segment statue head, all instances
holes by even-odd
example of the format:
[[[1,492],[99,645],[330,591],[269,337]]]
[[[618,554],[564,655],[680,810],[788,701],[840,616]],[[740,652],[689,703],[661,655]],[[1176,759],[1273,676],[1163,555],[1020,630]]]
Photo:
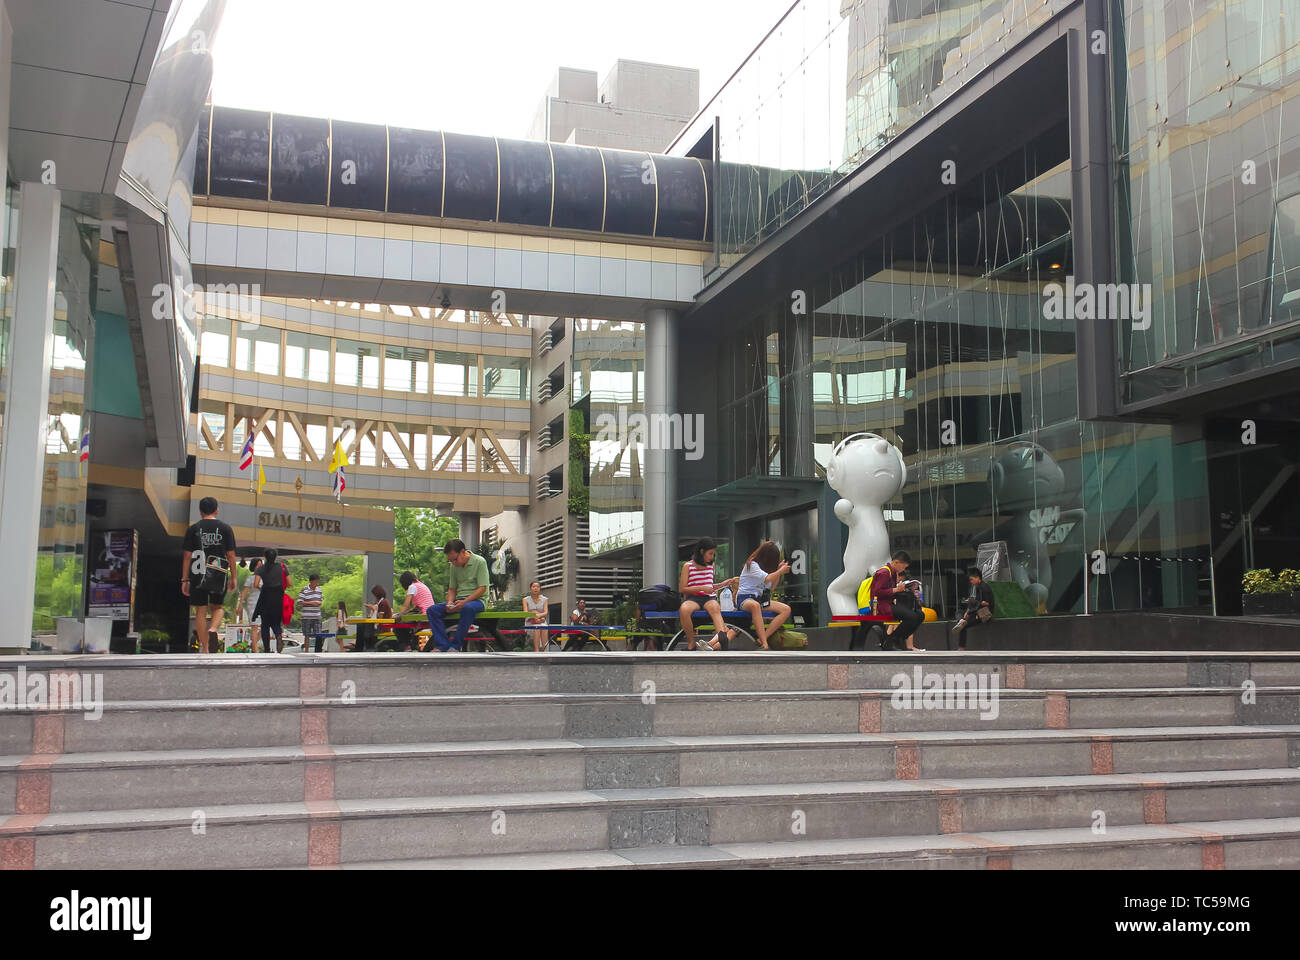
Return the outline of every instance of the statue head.
[[[992,469],[994,490],[999,500],[1007,504],[1058,497],[1064,492],[1066,485],[1065,473],[1044,448],[1036,444],[1024,441],[1011,444],[998,454]]]
[[[856,506],[880,506],[891,501],[903,489],[907,474],[902,454],[896,447],[878,435],[862,433],[851,436],[836,445],[826,465],[827,480],[832,489]]]

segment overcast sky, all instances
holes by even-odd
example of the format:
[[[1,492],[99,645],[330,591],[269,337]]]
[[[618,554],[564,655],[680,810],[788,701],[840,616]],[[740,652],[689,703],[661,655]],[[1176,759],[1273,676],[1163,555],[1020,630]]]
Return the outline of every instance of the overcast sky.
[[[216,105],[506,137],[524,137],[557,68],[564,66],[595,70],[600,81],[619,57],[700,69],[702,107],[791,5],[791,0],[369,0],[229,0],[214,50],[216,65],[211,99]]]

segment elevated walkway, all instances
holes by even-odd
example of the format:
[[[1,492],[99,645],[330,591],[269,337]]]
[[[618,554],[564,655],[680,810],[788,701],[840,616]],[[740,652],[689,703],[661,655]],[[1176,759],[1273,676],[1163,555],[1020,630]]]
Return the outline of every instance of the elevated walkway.
[[[194,188],[196,203],[190,239],[196,284],[257,283],[265,295],[433,306],[447,300],[464,309],[640,320],[648,308],[687,306],[703,285],[703,263],[711,248],[711,164],[695,159],[572,145],[478,137],[215,107],[201,120]]]

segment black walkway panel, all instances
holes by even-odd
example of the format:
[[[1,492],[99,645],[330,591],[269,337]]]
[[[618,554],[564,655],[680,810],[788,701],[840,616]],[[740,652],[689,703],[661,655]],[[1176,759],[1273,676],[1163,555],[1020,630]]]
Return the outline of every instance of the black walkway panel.
[[[705,243],[712,237],[710,167],[695,159],[557,143],[514,140],[283,115],[219,107],[206,109],[200,124],[194,182],[195,195],[400,215]]]
[[[653,161],[651,154],[617,150],[603,149],[603,154],[607,173],[605,231],[613,233],[653,236],[657,194]]]
[[[500,157],[500,190],[499,221],[541,227],[550,227],[553,186],[551,151],[547,143],[540,142],[497,140]]]
[[[436,132],[390,127],[388,131],[388,167],[387,210],[395,213],[436,217],[442,217],[445,165],[443,139],[441,133]],[[341,202],[333,205],[344,207]]]
[[[210,139],[210,191],[215,195],[242,199],[269,200],[269,140],[271,115],[264,112],[219,108],[213,111]]]
[[[446,190],[443,215],[447,218],[489,222],[496,220],[498,203],[498,161],[495,138],[446,133],[444,137],[446,145]]]
[[[271,130],[272,155],[271,160],[271,183],[270,200],[277,202],[324,205],[327,199],[329,172],[329,121],[312,118],[277,116],[273,118]]]
[[[335,207],[380,212],[385,211],[388,182],[388,132],[383,125],[350,122],[334,120],[331,124],[331,177],[328,204]]]
[[[707,216],[709,208],[709,193],[703,165],[695,158],[655,156],[653,160],[657,187],[657,207],[655,237],[700,241],[706,240]]]
[[[554,228],[600,232],[604,221],[605,203],[605,179],[604,164],[599,150],[593,147],[552,145],[555,174],[555,203],[552,224]]]

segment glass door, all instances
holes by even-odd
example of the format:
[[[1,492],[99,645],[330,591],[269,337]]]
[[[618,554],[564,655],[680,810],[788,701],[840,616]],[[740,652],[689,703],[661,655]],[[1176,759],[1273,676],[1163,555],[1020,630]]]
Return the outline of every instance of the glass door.
[[[1242,614],[1241,580],[1244,573],[1253,569],[1279,570],[1300,567],[1300,424],[1279,422],[1255,421],[1254,444],[1244,443],[1241,420],[1210,427],[1208,444],[1215,582],[1217,610],[1220,615]]]

